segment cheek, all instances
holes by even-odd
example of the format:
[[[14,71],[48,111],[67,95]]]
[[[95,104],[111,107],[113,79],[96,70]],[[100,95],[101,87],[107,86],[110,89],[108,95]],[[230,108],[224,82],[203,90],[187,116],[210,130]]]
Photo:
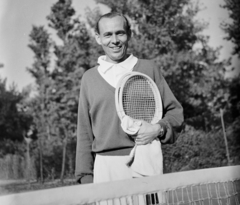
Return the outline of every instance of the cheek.
[[[107,46],[109,44],[109,40],[107,39],[102,39],[102,41],[101,42],[103,46]]]
[[[121,40],[123,44],[127,45],[128,43],[128,38],[126,37],[124,38],[121,39]]]

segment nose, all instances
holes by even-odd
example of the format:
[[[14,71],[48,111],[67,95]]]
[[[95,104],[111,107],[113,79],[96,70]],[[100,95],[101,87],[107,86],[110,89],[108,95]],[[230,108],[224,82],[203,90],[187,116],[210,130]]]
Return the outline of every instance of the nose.
[[[112,43],[118,43],[119,41],[119,40],[117,36],[117,35],[112,35],[112,40],[111,38]]]

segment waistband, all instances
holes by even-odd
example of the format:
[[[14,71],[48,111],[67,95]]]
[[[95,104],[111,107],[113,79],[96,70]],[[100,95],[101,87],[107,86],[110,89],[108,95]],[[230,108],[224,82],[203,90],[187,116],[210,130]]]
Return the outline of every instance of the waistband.
[[[133,148],[122,148],[124,149],[119,149],[115,150],[117,149],[111,150],[107,150],[102,152],[98,152],[95,154],[106,156],[122,156],[129,155],[132,149]]]

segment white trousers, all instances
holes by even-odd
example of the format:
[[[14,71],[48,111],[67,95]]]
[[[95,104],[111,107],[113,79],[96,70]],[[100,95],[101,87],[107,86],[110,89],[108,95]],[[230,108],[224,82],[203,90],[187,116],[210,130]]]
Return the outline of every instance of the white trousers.
[[[129,158],[129,156],[106,156],[96,155],[94,167],[94,178],[93,182],[95,183],[99,183],[113,181],[119,180],[130,179],[132,178],[132,172],[130,168],[126,165],[126,163]],[[97,202],[96,205],[134,205],[133,201],[132,201],[130,196],[118,199],[109,200]],[[140,203],[137,204],[141,205],[145,205],[143,196],[141,198]]]
[[[132,172],[130,168],[126,165],[127,159],[130,157],[128,156],[105,156],[99,155],[97,154],[95,159],[94,168],[94,183],[99,183],[113,181],[119,180],[130,179],[132,178]]]
[[[129,156],[108,156],[96,155],[94,166],[94,178],[93,182],[96,183],[100,183],[112,181],[128,179],[132,179],[133,174],[132,169],[127,166],[126,163],[129,159]],[[124,198],[120,199],[110,200],[98,202],[95,204],[100,205],[136,205],[134,204],[143,205],[156,204],[156,202],[154,203],[150,203],[146,201],[146,196],[140,195],[136,197],[134,201],[131,197],[131,196]],[[159,202],[164,203],[165,201],[165,197],[163,193],[158,193],[157,196]]]

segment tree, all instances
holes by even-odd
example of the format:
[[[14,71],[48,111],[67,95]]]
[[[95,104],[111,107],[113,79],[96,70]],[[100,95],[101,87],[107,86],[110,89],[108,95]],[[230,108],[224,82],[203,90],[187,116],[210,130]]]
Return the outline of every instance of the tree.
[[[23,131],[28,129],[29,125],[31,122],[31,116],[25,114],[19,111],[19,106],[24,98],[24,97],[21,93],[17,91],[16,86],[12,85],[9,89],[9,91],[6,87],[6,80],[0,79],[0,141],[2,141],[6,139],[13,141],[23,141],[23,137],[21,133],[23,133]]]
[[[228,84],[229,90],[228,89],[229,97],[229,103],[228,110],[225,110],[225,114],[224,116],[227,123],[229,129],[233,129],[232,130],[231,134],[238,138],[240,131],[240,99],[240,95],[239,91],[240,87],[240,74],[239,74],[228,80]],[[227,35],[226,39],[234,44],[234,48],[232,54],[234,55],[236,54],[240,59],[240,27],[239,29],[240,20],[239,16],[240,10],[240,2],[236,0],[224,0],[225,4],[221,7],[228,10],[229,14],[230,20],[229,22],[223,22],[222,25],[223,30],[225,31]],[[238,143],[239,145],[239,139],[238,141],[237,145]]]
[[[234,43],[234,47],[233,54],[237,54],[240,58],[240,27],[239,29],[240,21],[239,15],[240,11],[240,2],[237,0],[224,0],[225,2],[225,3],[222,7],[228,10],[231,21],[232,22],[223,22],[222,26],[223,30],[227,33],[227,35],[226,39],[233,42]]]
[[[205,28],[206,24],[197,21],[195,17],[199,10],[198,4],[193,3],[189,0],[165,0],[161,1],[155,0],[133,0],[127,1],[121,0],[117,1],[111,0],[95,0],[99,3],[105,4],[113,11],[123,12],[130,21],[133,34],[132,41],[129,46],[132,53],[141,58],[145,58],[154,60],[162,72],[174,94],[183,106],[186,126],[184,131],[174,145],[169,145],[163,146],[164,156],[170,166],[167,170],[172,171],[181,170],[182,165],[187,169],[210,167],[227,165],[221,127],[220,114],[220,109],[225,109],[225,118],[231,109],[237,114],[239,103],[235,103],[239,98],[236,92],[238,86],[237,79],[232,86],[228,79],[224,79],[225,73],[225,68],[230,64],[229,60],[219,60],[220,47],[215,49],[211,48],[208,44],[208,37],[200,34]],[[237,156],[236,151],[239,147],[236,138],[237,134],[234,129],[227,129],[230,148],[230,156]],[[215,147],[216,156],[212,157],[212,153],[209,152],[209,145]],[[234,18],[238,19],[238,6],[234,13]],[[193,162],[184,157],[187,155],[193,157]],[[228,117],[228,123],[233,123],[232,117]],[[187,139],[191,143],[182,142],[183,139]],[[193,126],[193,130],[187,131],[190,126]],[[236,157],[235,163],[239,163],[239,158]],[[237,36],[238,26],[239,23],[236,24],[237,29],[235,33]],[[195,47],[197,44],[201,46],[197,50]],[[236,120],[233,125],[236,127]]]
[[[198,39],[197,33],[203,29],[203,25],[195,22],[193,18],[198,11],[198,7],[191,4],[189,0],[175,0],[171,1],[163,0],[165,1],[150,0],[126,1],[122,0],[118,1],[108,0],[97,0],[98,3],[106,4],[113,11],[117,11],[122,12],[128,16],[131,23],[134,38],[133,39],[132,51],[140,58],[144,58],[153,59],[157,56],[165,54],[175,50],[179,51],[184,50],[191,50],[193,46]]]
[[[216,110],[213,109],[217,103],[217,99],[222,99],[225,97],[218,93],[221,87],[221,93],[224,93],[224,68],[227,62],[223,61],[218,61],[219,49],[213,49],[208,46],[208,38],[200,33],[207,24],[199,22],[194,18],[199,11],[199,7],[197,3],[193,3],[189,0],[174,0],[170,1],[166,0],[162,1],[154,0],[136,0],[126,1],[122,0],[118,1],[110,0],[97,0],[98,3],[102,3],[106,5],[113,11],[123,12],[128,18],[131,24],[133,36],[129,46],[132,53],[140,58],[145,58],[154,60],[162,72],[174,94],[184,107],[184,115],[187,123],[196,127],[196,128],[208,130],[215,126],[214,121],[216,121]],[[194,44],[201,44],[201,48],[194,50]]]
[[[34,55],[34,62],[31,68],[26,68],[32,75],[35,79],[37,87],[37,96],[34,97],[36,98],[29,103],[33,105],[29,108],[31,109],[35,124],[36,124],[38,132],[38,139],[40,170],[40,180],[43,184],[43,147],[42,143],[46,137],[50,138],[50,125],[51,127],[49,104],[50,106],[49,97],[49,92],[51,92],[50,64],[51,60],[50,54],[50,50],[52,45],[50,37],[48,33],[43,26],[33,26],[32,30],[30,34],[30,41],[29,48],[33,51]]]
[[[71,0],[60,0],[52,6],[50,15],[46,18],[49,20],[49,26],[57,32],[57,35],[62,42],[60,45],[54,44],[54,53],[56,57],[56,64],[51,76],[54,82],[53,86],[55,91],[51,98],[52,102],[54,102],[55,107],[53,115],[55,125],[58,135],[62,141],[62,160],[61,181],[63,181],[65,171],[67,147],[68,143],[75,139],[76,134],[77,114],[80,83],[82,75],[85,71],[93,66],[93,50],[91,47],[92,43],[92,39],[86,27],[85,23],[74,17],[75,11],[72,7]],[[73,163],[74,160],[70,159],[68,163]]]
[[[194,134],[204,137],[205,133],[199,129],[212,130],[217,124],[219,108],[229,109],[231,103],[235,102],[233,97],[229,102],[229,84],[224,78],[224,68],[228,61],[218,61],[219,49],[213,49],[208,46],[208,38],[198,33],[205,28],[205,24],[197,22],[194,18],[198,11],[198,5],[192,4],[190,0],[174,0],[170,1],[146,0],[115,1],[111,0],[97,0],[97,2],[106,4],[113,10],[124,12],[132,25],[133,37],[129,46],[132,53],[140,58],[153,59],[159,67],[174,93],[183,105],[187,124],[192,125],[200,130],[184,134],[190,139]],[[97,9],[93,11],[88,10],[86,23],[77,18],[71,0],[58,0],[51,8],[51,12],[47,17],[49,27],[55,31],[60,41],[54,42],[45,28],[41,26],[34,26],[30,34],[30,48],[34,54],[34,62],[28,70],[36,80],[37,95],[25,104],[31,113],[38,132],[38,148],[40,177],[43,182],[44,172],[53,175],[55,166],[57,167],[62,183],[67,169],[73,174],[74,167],[73,162],[75,148],[78,101],[82,76],[85,71],[96,65],[97,58],[102,52],[101,48],[95,41],[92,35],[92,28],[101,12]],[[197,143],[195,137],[191,143],[182,149],[183,153],[191,147],[193,143]],[[231,92],[235,97],[238,83],[232,85]],[[169,155],[176,153],[183,144],[180,142]],[[196,50],[192,47],[198,42],[203,46]],[[61,151],[62,159],[54,158],[55,153],[58,157]],[[196,154],[199,150],[195,146],[192,152]],[[53,58],[56,64],[50,64]],[[206,147],[200,148],[205,152]],[[231,108],[236,111],[237,106]],[[185,164],[188,159],[183,159]],[[223,159],[222,154],[219,159]]]
[[[240,57],[240,30],[239,26],[240,22],[239,14],[240,10],[240,2],[236,0],[225,0],[225,4],[221,7],[228,10],[230,19],[230,23],[224,22],[222,23],[222,27],[225,32],[229,35],[225,38],[229,41],[232,41],[234,45],[233,55],[236,54]],[[230,101],[233,119],[236,119],[239,115],[240,114],[239,105],[240,97],[237,90],[239,89],[239,81],[240,75],[236,76],[232,79],[230,79],[230,83],[229,87],[230,93]]]

